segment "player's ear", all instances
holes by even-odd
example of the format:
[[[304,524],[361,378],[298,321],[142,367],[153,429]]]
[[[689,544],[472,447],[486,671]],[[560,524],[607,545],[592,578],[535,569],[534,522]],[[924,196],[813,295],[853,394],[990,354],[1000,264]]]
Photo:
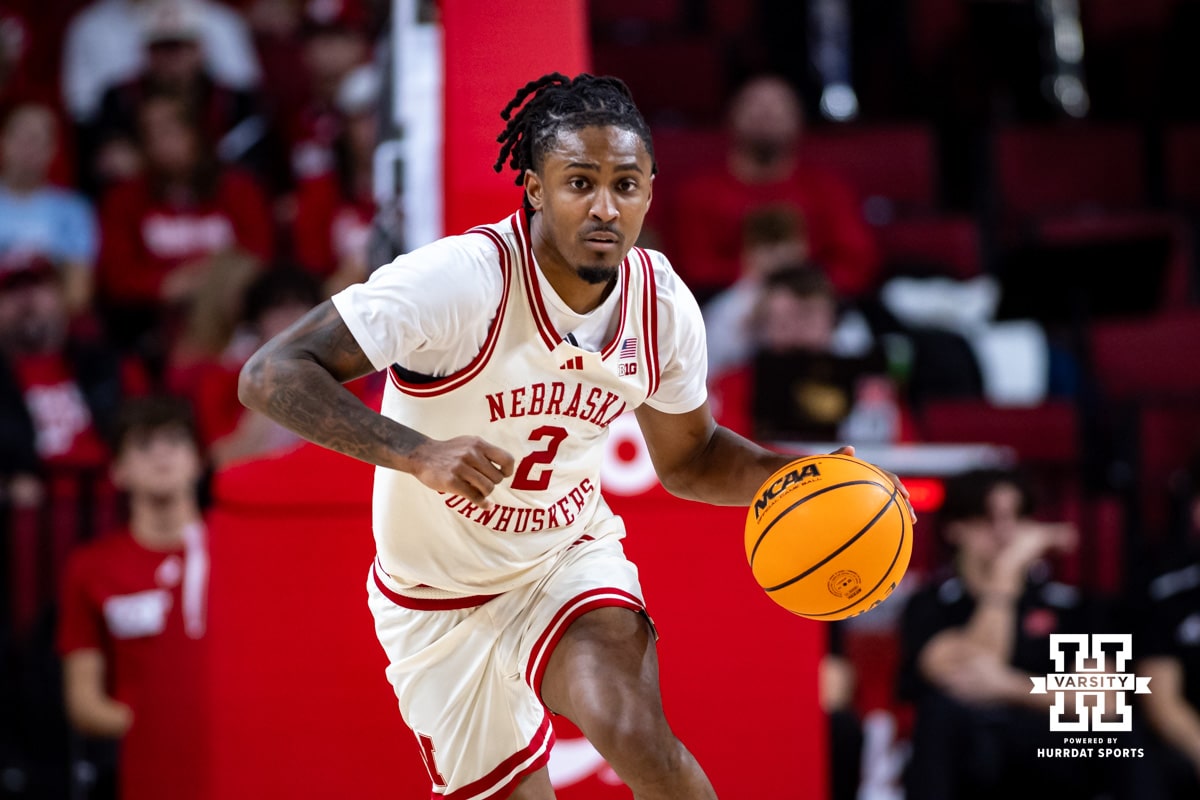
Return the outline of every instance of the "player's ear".
[[[529,204],[536,211],[540,211],[543,203],[543,193],[544,187],[539,177],[535,171],[531,169],[526,169],[524,176],[524,187]]]

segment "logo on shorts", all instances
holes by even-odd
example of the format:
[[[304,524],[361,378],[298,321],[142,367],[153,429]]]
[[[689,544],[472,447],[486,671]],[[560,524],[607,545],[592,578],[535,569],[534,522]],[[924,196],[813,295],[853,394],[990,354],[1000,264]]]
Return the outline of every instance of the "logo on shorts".
[[[840,570],[832,575],[828,580],[827,587],[830,593],[841,598],[852,598],[861,593],[861,579],[858,573],[848,570]]]
[[[1055,666],[1055,672],[1045,676],[1030,677],[1033,684],[1030,694],[1054,694],[1054,702],[1050,709],[1050,730],[1072,732],[1127,732],[1132,730],[1132,707],[1127,703],[1126,693],[1148,694],[1150,678],[1137,676],[1125,671],[1132,657],[1132,634],[1051,634],[1050,639],[1050,654]],[[1067,656],[1074,649],[1074,663],[1068,668]],[[1068,697],[1073,697],[1072,709],[1068,710]],[[1108,659],[1110,652],[1113,656],[1111,671]],[[1107,708],[1110,696],[1113,700],[1113,708]]]

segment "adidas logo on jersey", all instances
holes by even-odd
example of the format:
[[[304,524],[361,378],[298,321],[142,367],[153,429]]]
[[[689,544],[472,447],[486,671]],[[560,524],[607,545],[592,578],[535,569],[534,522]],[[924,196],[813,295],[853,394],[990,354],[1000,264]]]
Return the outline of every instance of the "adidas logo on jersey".
[[[563,363],[559,368],[562,370],[583,370],[583,356],[576,356]]]

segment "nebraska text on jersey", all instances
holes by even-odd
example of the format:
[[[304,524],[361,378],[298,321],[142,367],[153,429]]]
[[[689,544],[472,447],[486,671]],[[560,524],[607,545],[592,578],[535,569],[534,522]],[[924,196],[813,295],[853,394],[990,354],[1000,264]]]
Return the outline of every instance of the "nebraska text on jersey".
[[[380,566],[400,584],[472,595],[502,592],[542,577],[555,557],[587,531],[622,532],[600,494],[600,467],[609,426],[621,413],[645,403],[668,414],[691,411],[705,401],[705,358],[703,325],[695,301],[660,254],[635,248],[621,265],[615,288],[597,309],[582,315],[569,309],[553,291],[535,263],[523,212],[502,222],[439,241],[404,256],[333,298],[336,307],[372,364],[390,373],[380,413],[438,440],[475,435],[514,455],[514,475],[494,488],[486,511],[461,497],[434,492],[406,473],[379,467],[375,474],[373,524]]]
[[[554,381],[549,383],[538,383],[488,395],[487,399],[491,422],[512,418],[541,415],[570,417],[589,422],[601,428],[605,428],[628,407],[619,395],[596,386],[587,387],[580,383],[568,384],[562,381]]]

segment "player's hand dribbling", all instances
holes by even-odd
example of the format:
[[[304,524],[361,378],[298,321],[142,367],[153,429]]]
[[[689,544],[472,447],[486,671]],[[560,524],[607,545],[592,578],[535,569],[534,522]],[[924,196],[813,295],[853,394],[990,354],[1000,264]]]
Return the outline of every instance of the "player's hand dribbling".
[[[459,495],[486,510],[493,505],[487,498],[498,483],[512,475],[515,461],[511,454],[479,437],[463,436],[443,441],[431,440],[420,446],[414,454],[418,465],[412,474],[425,485],[437,491]]]

